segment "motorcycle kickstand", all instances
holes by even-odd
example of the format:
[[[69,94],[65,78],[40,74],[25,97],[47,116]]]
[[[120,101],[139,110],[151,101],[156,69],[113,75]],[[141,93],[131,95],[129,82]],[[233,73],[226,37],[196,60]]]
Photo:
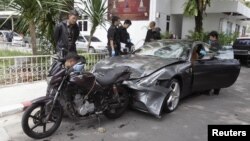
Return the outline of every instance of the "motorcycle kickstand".
[[[101,121],[100,116],[97,116],[98,124],[98,128],[102,127],[101,126]]]
[[[98,122],[98,127],[101,127],[101,124],[100,113],[96,113],[96,115]]]

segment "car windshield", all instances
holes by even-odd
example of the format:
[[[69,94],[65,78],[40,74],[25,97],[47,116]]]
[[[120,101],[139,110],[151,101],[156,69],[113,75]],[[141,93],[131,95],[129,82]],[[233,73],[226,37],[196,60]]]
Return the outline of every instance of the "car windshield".
[[[97,37],[93,36],[91,40],[93,42],[100,42],[100,41]],[[90,36],[85,36],[86,40],[89,41]]]
[[[182,58],[186,59],[187,58],[189,54],[189,50],[190,50],[192,46],[192,42],[188,41],[159,41],[155,42],[149,43],[145,45],[136,51],[136,54],[143,55],[154,56],[164,58]]]
[[[234,43],[235,46],[249,46],[250,44],[250,39],[237,39]]]

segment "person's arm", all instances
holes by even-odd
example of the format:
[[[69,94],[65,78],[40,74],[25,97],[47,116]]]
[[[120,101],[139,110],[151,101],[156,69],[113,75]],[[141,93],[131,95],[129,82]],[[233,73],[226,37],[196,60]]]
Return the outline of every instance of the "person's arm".
[[[161,35],[160,32],[157,32],[156,35],[156,39],[159,40],[161,39]]]
[[[215,52],[221,49],[220,44],[218,42],[215,42],[211,43],[211,45],[209,49]]]
[[[77,24],[76,29],[76,35],[74,43],[75,42],[76,42],[78,38],[80,33],[79,26]]]
[[[114,42],[115,38],[115,29],[111,29],[109,35],[110,45],[112,50],[116,49],[115,48],[115,40]]]
[[[58,39],[59,41],[60,33],[60,24],[57,24],[54,31],[54,37],[56,45],[57,45]]]
[[[148,30],[146,35],[145,42],[150,42],[150,37],[151,39],[150,35],[151,37],[150,32],[150,30]]]

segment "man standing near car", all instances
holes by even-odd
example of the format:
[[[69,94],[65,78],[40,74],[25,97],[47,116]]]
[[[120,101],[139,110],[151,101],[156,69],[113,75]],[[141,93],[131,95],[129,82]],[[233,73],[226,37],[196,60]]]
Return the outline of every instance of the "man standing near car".
[[[116,16],[113,16],[112,19],[112,24],[108,30],[107,36],[108,40],[108,44],[107,44],[108,46],[109,54],[111,57],[120,55],[120,39],[119,35],[118,28],[117,28],[120,23],[120,18]]]
[[[79,32],[79,28],[76,22],[77,22],[78,16],[78,12],[74,10],[70,10],[68,15],[68,19],[63,21],[56,25],[54,33],[54,35],[56,46],[57,54],[60,55],[60,50],[64,49],[63,53],[61,57],[64,57],[69,52],[77,53],[76,46],[76,44],[75,43],[79,36],[80,30]]]
[[[218,33],[215,31],[211,31],[209,34],[209,38],[210,50],[216,52],[221,49],[221,45],[219,44],[218,37]]]
[[[125,20],[123,25],[118,28],[120,38],[120,42],[124,44],[128,51],[131,51],[131,47],[134,45],[131,41],[129,33],[128,34],[127,30],[131,25],[132,24],[131,20],[127,20],[129,19]],[[123,50],[121,51],[126,54],[127,52]]]

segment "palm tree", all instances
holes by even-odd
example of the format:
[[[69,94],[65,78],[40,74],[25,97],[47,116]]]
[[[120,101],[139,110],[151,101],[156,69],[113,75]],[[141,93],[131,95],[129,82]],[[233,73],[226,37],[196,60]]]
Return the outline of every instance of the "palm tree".
[[[48,40],[51,44],[53,48],[49,48],[46,50],[51,51],[51,49],[54,49],[55,51],[56,44],[55,46],[54,33],[54,29],[57,22],[60,21],[60,14],[63,13],[68,13],[68,11],[72,9],[72,8],[73,7],[68,5],[69,1],[73,1],[71,0],[47,0],[47,2],[44,2],[42,3],[43,7],[43,12],[38,22],[38,30],[41,34],[40,40],[44,39],[45,37],[46,43]]]
[[[185,2],[184,15],[189,16],[195,16],[195,32],[201,33],[203,29],[203,14],[205,13],[207,5],[208,6],[210,6],[210,1],[212,0],[188,0]]]
[[[27,27],[31,37],[32,51],[33,55],[37,54],[36,39],[36,24],[38,19],[39,19],[41,15],[40,11],[41,12],[43,8],[40,0],[12,0],[9,6],[13,9],[20,13],[20,15],[18,18],[18,25],[22,25],[23,27],[18,26],[20,27],[18,28],[22,30],[22,31],[26,28],[27,30]]]
[[[250,2],[248,1],[246,1],[244,2],[247,7],[250,7]]]
[[[46,35],[46,38],[53,43],[53,32],[56,21],[59,19],[59,13],[65,9],[64,7],[67,7],[67,1],[70,1],[68,0],[11,0],[9,7],[18,12],[19,12],[20,15],[17,20],[17,29],[22,32],[26,32],[28,31],[31,37],[32,51],[33,55],[37,54],[37,46],[36,40],[37,36],[36,35],[37,31],[41,31],[42,35]]]
[[[93,35],[95,32],[98,25],[99,27],[99,25],[104,27],[105,24],[106,23],[104,22],[108,20],[104,17],[107,17],[107,10],[108,6],[104,5],[106,4],[106,0],[88,0],[84,1],[80,1],[84,4],[85,8],[83,10],[82,8],[83,15],[84,13],[87,17],[88,15],[89,20],[92,24],[91,30],[90,32],[90,36],[88,44],[88,49],[89,49]]]

